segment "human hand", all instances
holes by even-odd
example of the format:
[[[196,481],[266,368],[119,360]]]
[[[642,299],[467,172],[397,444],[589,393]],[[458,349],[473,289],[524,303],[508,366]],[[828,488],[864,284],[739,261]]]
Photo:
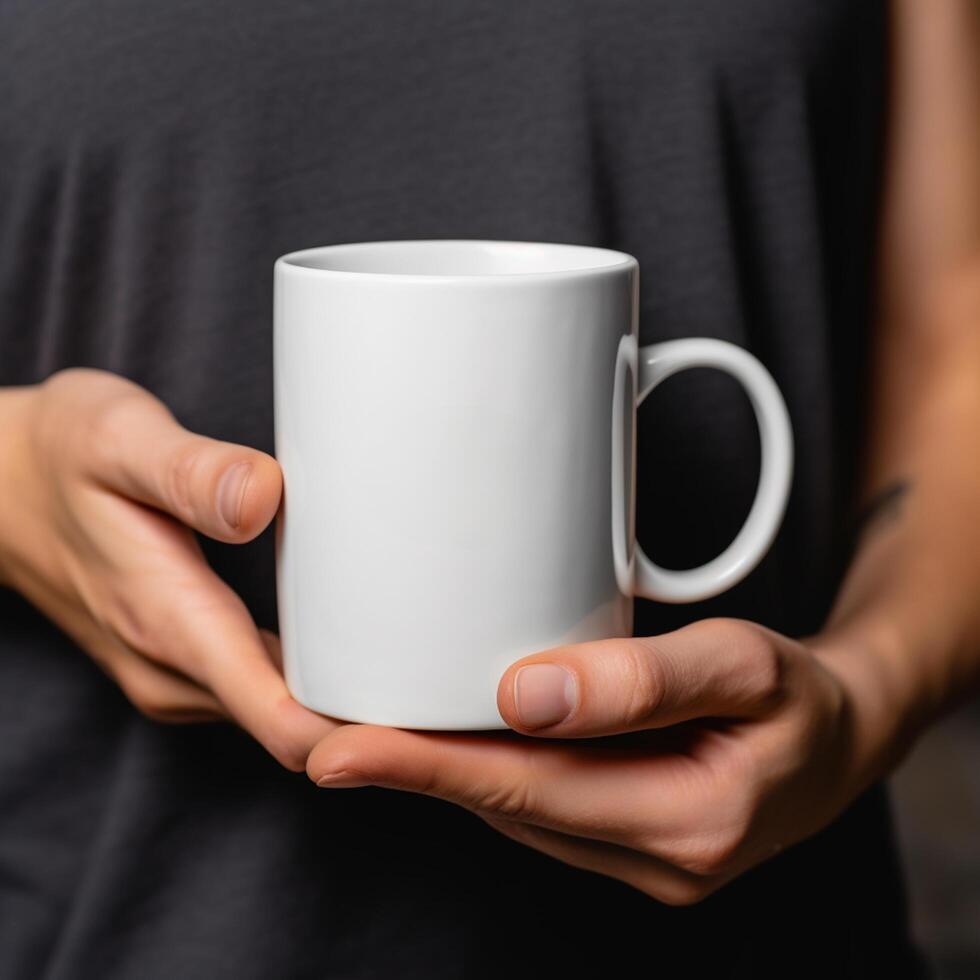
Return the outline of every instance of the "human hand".
[[[240,723],[288,769],[303,770],[309,750],[334,724],[291,699],[280,672],[277,638],[256,628],[243,602],[209,567],[190,528],[223,542],[244,543],[258,535],[276,515],[281,493],[281,474],[275,459],[256,450],[196,435],[182,428],[162,403],[137,385],[104,371],[76,369],[60,372],[39,386],[0,390],[0,583],[18,590],[68,634],[117,682],[131,702],[150,718],[170,722],[230,718]]]
[[[831,657],[821,658],[807,646],[745,621],[707,620],[660,637],[595,641],[541,652],[511,665],[499,684],[498,704],[505,721],[522,735],[425,733],[362,725],[339,726],[313,749],[307,767],[310,777],[326,788],[375,784],[439,797],[467,808],[512,839],[578,867],[617,878],[666,903],[687,904],[698,901],[745,870],[825,826],[879,773],[862,725],[855,724],[855,696]]]

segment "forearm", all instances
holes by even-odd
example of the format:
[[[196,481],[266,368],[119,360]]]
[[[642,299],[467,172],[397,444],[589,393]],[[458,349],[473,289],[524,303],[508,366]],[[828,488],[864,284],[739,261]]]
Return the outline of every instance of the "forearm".
[[[980,678],[980,339],[968,340],[965,330],[960,343],[949,342],[909,364],[916,377],[882,385],[877,416],[879,437],[869,450],[868,501],[893,490],[890,503],[869,519],[818,646],[859,692],[872,753],[882,753],[876,764],[887,770],[928,722],[976,689]]]
[[[864,498],[866,504],[901,485],[889,511],[869,521],[818,646],[857,692],[859,740],[878,748],[878,765],[886,769],[930,720],[976,689],[980,678],[980,129],[980,12],[972,0],[893,0],[891,112],[878,270],[878,316],[872,344]]]
[[[29,437],[24,421],[34,387],[0,387],[0,588],[10,584],[11,564],[13,560],[10,547],[14,533],[23,534],[22,520],[19,516],[19,502],[24,491],[23,463]]]

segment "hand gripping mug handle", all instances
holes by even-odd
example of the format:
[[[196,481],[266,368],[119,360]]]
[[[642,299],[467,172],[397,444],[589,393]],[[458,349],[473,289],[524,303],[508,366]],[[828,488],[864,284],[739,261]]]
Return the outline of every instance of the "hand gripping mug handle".
[[[756,567],[774,540],[787,504],[792,474],[793,446],[789,418],[782,396],[768,371],[748,352],[727,342],[705,338],[680,339],[638,348],[635,335],[623,335],[618,349],[614,387],[612,436],[612,526],[613,556],[618,586],[623,593],[669,603],[692,602],[712,597],[732,587]],[[638,543],[628,555],[633,533],[633,516],[625,505],[635,497],[626,480],[632,481],[632,465],[627,475],[625,453],[633,454],[633,438],[624,431],[627,414],[633,407],[625,403],[628,377],[636,380],[628,390],[636,389],[636,408],[657,385],[677,372],[694,367],[720,368],[742,383],[754,410],[761,441],[761,467],[756,495],[744,525],[729,546],[712,561],[691,570],[671,570],[660,567],[648,558]]]

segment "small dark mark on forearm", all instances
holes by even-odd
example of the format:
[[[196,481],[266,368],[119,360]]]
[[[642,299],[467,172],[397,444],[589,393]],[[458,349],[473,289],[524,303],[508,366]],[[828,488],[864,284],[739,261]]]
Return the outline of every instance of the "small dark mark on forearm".
[[[912,488],[912,482],[907,479],[899,479],[888,485],[873,498],[861,512],[856,523],[856,537],[862,537],[872,530],[877,530],[896,521],[901,515],[904,509],[905,501]]]

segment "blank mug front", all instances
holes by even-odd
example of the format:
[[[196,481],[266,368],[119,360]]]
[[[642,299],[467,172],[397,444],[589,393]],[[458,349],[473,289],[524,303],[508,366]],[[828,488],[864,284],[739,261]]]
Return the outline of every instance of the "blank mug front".
[[[285,505],[278,535],[280,616],[287,681],[296,698],[316,710],[350,720],[423,728],[502,728],[496,704],[496,684],[509,663],[527,654],[561,643],[631,632],[632,603],[616,586],[610,526],[611,403],[618,341],[635,329],[635,261],[621,254],[562,246],[459,243],[459,250],[485,249],[486,255],[442,256],[440,268],[492,268],[502,249],[513,262],[552,260],[543,272],[436,275],[328,269],[330,248],[279,262],[276,269],[276,444],[285,479]],[[411,251],[408,269],[425,268],[424,244],[386,246]],[[364,258],[368,268],[386,269],[383,244]],[[591,259],[592,266],[568,269],[570,259]],[[333,253],[339,266],[356,260]]]
[[[275,372],[276,446],[286,492],[277,534],[279,612],[287,683],[296,698],[313,709],[342,719],[415,728],[484,729],[505,727],[496,706],[496,685],[508,665],[525,655],[562,644],[631,634],[633,593],[664,601],[689,601],[721,592],[749,573],[768,548],[781,519],[789,488],[792,448],[786,409],[771,377],[751,355],[729,344],[697,338],[637,348],[637,262],[626,254],[587,247],[527,243],[434,241],[333,246],[283,256],[275,268]],[[633,539],[636,405],[654,385],[677,369],[707,365],[731,372],[744,384],[760,421],[763,465],[756,501],[742,531],[721,556],[699,569],[676,572],[654,566]]]

